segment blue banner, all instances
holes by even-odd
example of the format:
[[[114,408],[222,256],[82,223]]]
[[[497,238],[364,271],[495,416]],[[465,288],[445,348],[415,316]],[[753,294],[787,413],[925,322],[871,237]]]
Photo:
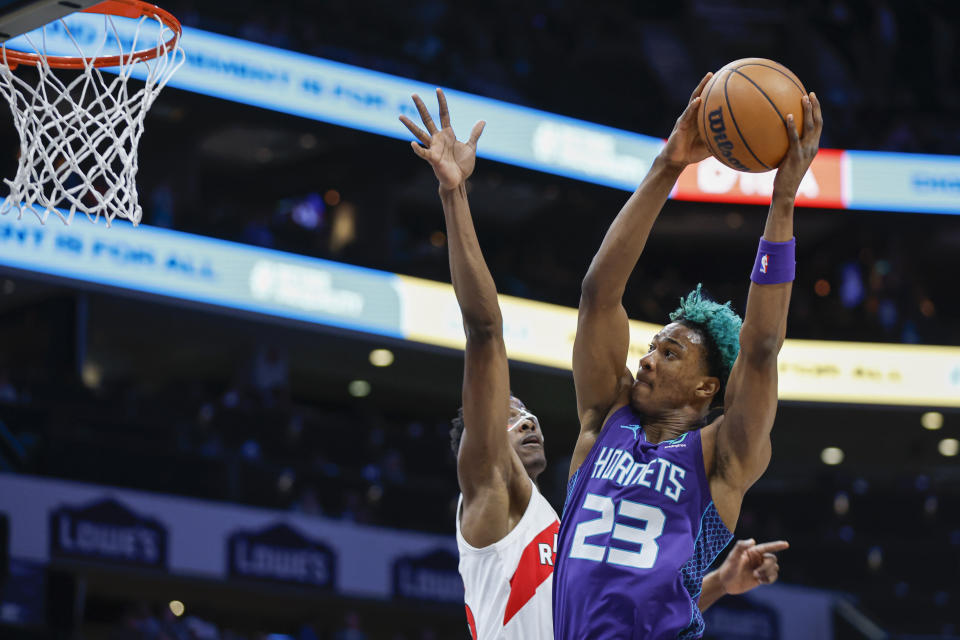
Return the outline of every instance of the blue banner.
[[[960,214],[960,157],[933,155],[846,151],[846,160],[849,164],[846,170],[846,199],[848,207],[857,209]]]
[[[433,85],[196,29],[184,28],[182,42],[187,60],[169,82],[169,86],[232,101],[402,139],[413,139],[396,117],[402,113],[418,118],[410,96],[417,92],[435,107]],[[465,136],[477,119],[489,122],[477,155],[511,164],[629,190],[637,186],[664,142],[660,139],[452,90],[446,91],[456,129]],[[118,42],[126,52],[134,45],[137,21],[118,19],[110,23],[117,31],[105,32],[102,16],[76,13],[65,20],[70,33],[58,22],[47,27],[42,38],[39,31],[30,34],[34,44],[41,42],[50,54],[78,55],[78,48],[87,55],[118,53]],[[144,24],[137,49],[156,41],[157,28]],[[24,35],[8,43],[14,49],[30,51],[33,47]],[[148,71],[145,64],[135,66],[132,76],[143,79]]]
[[[44,226],[31,216],[19,221],[15,219],[0,220],[0,265],[124,289],[389,336],[400,337],[400,303],[393,274],[142,225],[137,228],[117,222],[109,230],[103,225],[80,221],[70,226],[55,224]]]
[[[186,63],[172,76],[169,86],[219,98],[400,139],[413,139],[397,118],[400,113],[419,119],[409,96],[418,92],[433,110],[433,86],[417,81],[192,28],[184,28],[182,41]],[[477,119],[488,121],[477,155],[505,163],[630,191],[636,188],[664,143],[661,139],[453,90],[446,90],[455,128],[464,137]],[[946,213],[960,213],[960,157],[851,151],[845,152],[843,176],[830,176],[842,183],[843,201],[848,208]],[[112,21],[108,35],[102,16],[76,13],[66,19],[70,33],[58,22],[48,26],[42,39],[37,31],[32,34],[33,46],[22,36],[9,41],[9,47],[24,50],[41,43],[48,53],[76,55],[79,47],[86,55],[115,53],[117,43],[127,52],[135,44],[138,49],[156,41],[159,29],[145,25],[135,42],[137,21],[120,19]],[[738,202],[736,194],[731,199],[693,192],[684,199]],[[145,78],[147,65],[139,64],[132,71],[133,77]]]
[[[419,118],[409,96],[418,92],[434,110],[433,85],[194,29],[185,30],[183,44],[187,56],[185,65],[174,75],[169,86],[402,139],[413,139],[397,118],[400,113]],[[455,130],[466,136],[475,122],[482,119],[488,122],[477,155],[511,164],[630,190],[636,187],[664,142],[660,139],[448,89],[447,94]]]

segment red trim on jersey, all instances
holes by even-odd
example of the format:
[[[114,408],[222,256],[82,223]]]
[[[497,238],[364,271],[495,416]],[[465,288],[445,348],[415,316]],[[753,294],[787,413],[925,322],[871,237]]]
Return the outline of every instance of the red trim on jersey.
[[[552,574],[555,555],[554,544],[559,527],[559,521],[555,521],[534,538],[524,549],[515,572],[510,580],[510,593],[506,607],[503,624],[506,625],[513,616],[534,596],[538,587]],[[547,544],[550,549],[550,563],[542,564],[540,560],[540,544]]]
[[[477,640],[477,636],[476,625],[474,617],[469,605],[465,605],[467,621],[472,640]]]

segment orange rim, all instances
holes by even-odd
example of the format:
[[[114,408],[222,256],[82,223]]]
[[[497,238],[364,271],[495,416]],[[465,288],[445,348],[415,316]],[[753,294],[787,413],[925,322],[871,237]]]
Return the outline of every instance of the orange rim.
[[[6,60],[11,70],[21,64],[33,66],[45,59],[50,67],[60,69],[82,69],[90,64],[94,67],[114,67],[149,60],[174,49],[182,34],[182,27],[178,19],[166,10],[141,0],[107,0],[82,11],[84,12],[138,19],[145,16],[154,18],[173,31],[173,35],[160,47],[153,47],[128,54],[87,58],[70,56],[43,56],[39,54],[10,50],[4,46],[0,61]]]

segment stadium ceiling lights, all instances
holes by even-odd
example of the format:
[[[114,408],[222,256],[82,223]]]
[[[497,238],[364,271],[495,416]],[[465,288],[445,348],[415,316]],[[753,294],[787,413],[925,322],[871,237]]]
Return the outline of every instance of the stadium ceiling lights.
[[[351,396],[357,398],[362,398],[368,396],[371,391],[371,386],[368,381],[360,379],[352,380],[348,385],[348,391]]]
[[[840,464],[844,459],[845,455],[842,449],[838,447],[827,447],[822,450],[821,455],[821,460],[825,465],[835,466]]]
[[[942,412],[930,411],[921,415],[921,424],[924,429],[934,431],[942,428],[944,420]]]
[[[947,438],[940,441],[938,445],[938,450],[940,454],[946,457],[953,457],[960,453],[960,441],[953,438]]]
[[[395,358],[393,352],[388,349],[382,348],[371,350],[369,356],[369,360],[372,365],[376,367],[387,367],[393,364]]]

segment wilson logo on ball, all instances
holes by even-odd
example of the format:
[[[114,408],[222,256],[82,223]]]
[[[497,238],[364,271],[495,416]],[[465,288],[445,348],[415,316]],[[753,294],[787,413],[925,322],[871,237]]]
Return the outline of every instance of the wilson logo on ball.
[[[802,99],[806,92],[800,80],[787,68],[772,60],[760,58],[744,58],[732,62],[719,69],[705,85],[700,96],[702,100],[697,120],[698,133],[716,159],[732,169],[743,172],[762,173],[777,168],[786,155],[790,145],[787,122],[788,115],[794,115],[798,135],[802,136],[803,114]]]
[[[745,171],[749,171],[749,168],[733,155],[733,150],[734,144],[727,138],[726,131],[726,126],[721,108],[717,108],[708,114],[710,128],[715,145],[725,161],[733,167]]]

